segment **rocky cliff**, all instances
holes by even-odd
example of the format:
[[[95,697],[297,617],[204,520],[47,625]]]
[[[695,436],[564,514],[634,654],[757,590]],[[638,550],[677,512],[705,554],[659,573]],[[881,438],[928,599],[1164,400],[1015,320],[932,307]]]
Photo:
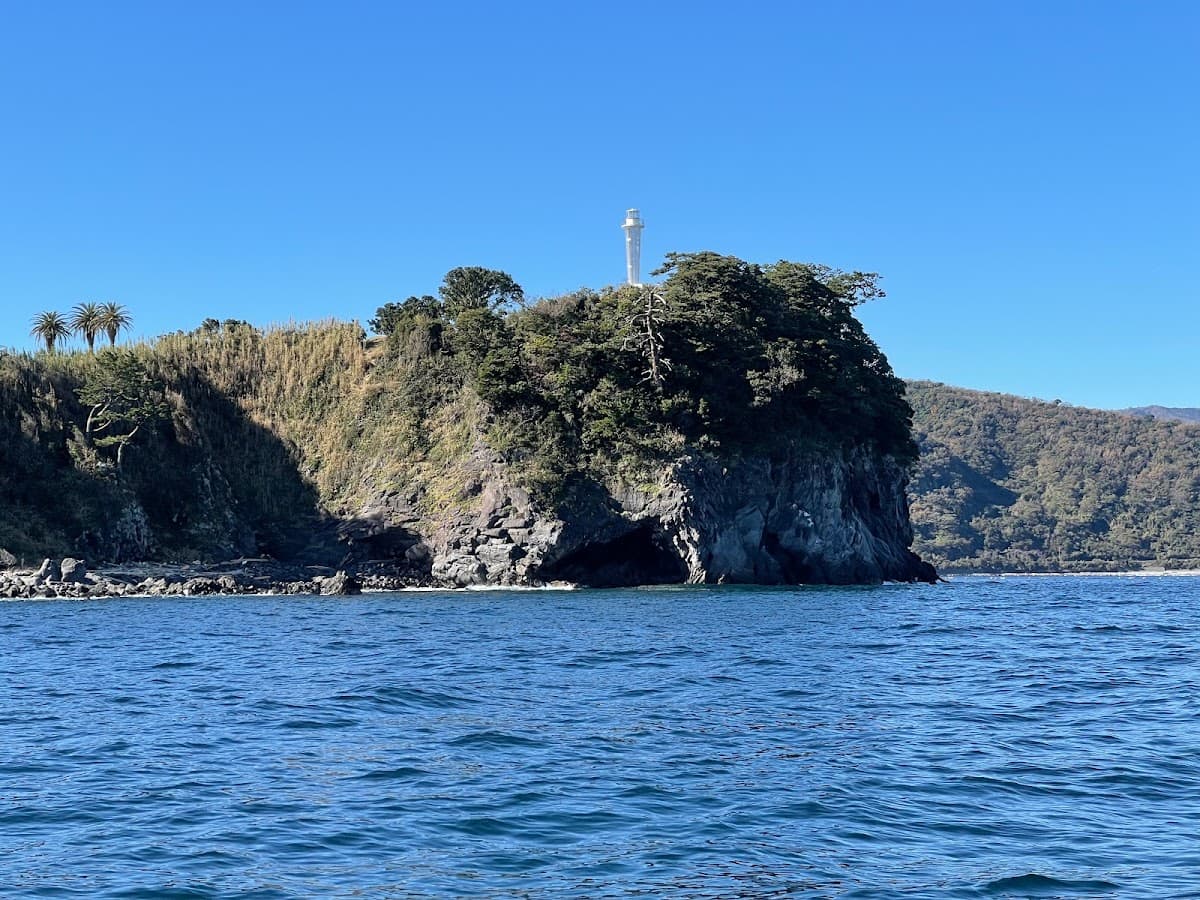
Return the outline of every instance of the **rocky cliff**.
[[[658,484],[637,486],[580,479],[554,510],[541,509],[498,460],[481,453],[465,488],[473,500],[456,515],[436,524],[423,522],[413,508],[392,495],[370,504],[342,530],[344,538],[364,556],[393,555],[435,582],[464,586],[489,584],[526,585],[566,582],[595,586],[624,586],[667,583],[846,584],[936,579],[936,572],[907,549],[911,541],[903,468],[896,460],[859,451],[833,453],[825,449],[780,459],[758,458],[729,463],[713,456],[688,456],[663,469]]]

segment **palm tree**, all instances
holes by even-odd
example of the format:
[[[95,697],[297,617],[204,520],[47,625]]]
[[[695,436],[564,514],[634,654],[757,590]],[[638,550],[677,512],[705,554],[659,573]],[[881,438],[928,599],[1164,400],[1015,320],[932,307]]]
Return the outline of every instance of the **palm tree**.
[[[87,342],[89,353],[94,353],[94,343],[97,336],[103,329],[103,319],[100,304],[89,302],[79,304],[75,307],[69,324],[75,332],[81,334]]]
[[[64,339],[71,334],[71,330],[66,320],[56,312],[51,311],[41,313],[33,319],[33,325],[30,334],[45,343],[47,351],[51,353],[55,352],[55,344],[60,339]]]
[[[108,302],[100,306],[99,311],[100,316],[99,329],[108,335],[110,345],[115,346],[116,338],[121,331],[128,331],[132,324],[132,320],[123,306],[114,302]]]

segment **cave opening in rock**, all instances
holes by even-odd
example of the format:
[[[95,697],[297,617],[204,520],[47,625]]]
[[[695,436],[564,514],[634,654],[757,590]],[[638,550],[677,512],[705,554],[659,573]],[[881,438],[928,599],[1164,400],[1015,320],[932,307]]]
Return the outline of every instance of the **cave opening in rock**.
[[[683,583],[687,580],[688,568],[652,520],[638,525],[635,529],[614,539],[587,543],[558,560],[544,565],[539,569],[539,576],[548,581],[566,581],[589,587],[626,587],[643,585]]]
[[[762,547],[779,566],[785,582],[793,584],[802,584],[820,581],[819,574],[810,564],[805,556],[790,549],[783,544],[778,534],[767,530],[763,535]]]

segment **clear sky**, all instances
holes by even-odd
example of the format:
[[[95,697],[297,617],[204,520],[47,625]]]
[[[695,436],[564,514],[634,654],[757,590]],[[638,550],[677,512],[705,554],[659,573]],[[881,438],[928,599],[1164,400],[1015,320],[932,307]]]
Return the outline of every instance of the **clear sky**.
[[[863,308],[862,317],[901,375],[1102,407],[1148,404],[1200,406],[1200,173],[1200,4],[1191,0],[935,2],[456,2],[26,2],[0,0],[0,345],[26,347],[31,316],[86,300],[115,300],[129,306],[141,335],[195,326],[206,317],[247,319],[257,324],[333,316],[366,320],[382,302],[434,290],[446,270],[460,264],[503,268],[536,296],[623,278],[622,214],[637,205],[646,220],[644,257],[654,265],[665,251],[711,249],[765,263],[785,258],[882,272],[889,296]]]

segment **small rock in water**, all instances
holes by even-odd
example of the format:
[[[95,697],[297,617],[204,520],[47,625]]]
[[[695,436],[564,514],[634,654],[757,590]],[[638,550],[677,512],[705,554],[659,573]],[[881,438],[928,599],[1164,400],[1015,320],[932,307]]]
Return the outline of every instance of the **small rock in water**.
[[[169,585],[167,579],[161,577],[157,578],[146,578],[135,587],[139,592],[153,596],[164,595]]]
[[[344,596],[357,595],[361,593],[361,585],[357,578],[340,569],[337,573],[322,580],[320,590],[321,596]]]
[[[197,577],[188,580],[182,584],[182,593],[187,596],[205,596],[219,593],[220,587],[214,579],[201,577]]]

